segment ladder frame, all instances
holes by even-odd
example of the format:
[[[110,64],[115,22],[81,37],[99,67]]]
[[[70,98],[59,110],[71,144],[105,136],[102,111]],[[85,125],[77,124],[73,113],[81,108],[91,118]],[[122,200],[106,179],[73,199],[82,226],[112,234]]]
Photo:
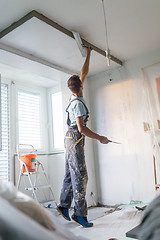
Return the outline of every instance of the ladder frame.
[[[21,181],[21,179],[23,176],[27,176],[30,184],[30,187],[24,189],[27,190],[31,190],[32,192],[32,198],[36,200],[39,204],[43,204],[49,202],[54,202],[57,208],[57,203],[56,203],[53,191],[51,185],[49,185],[49,182],[48,178],[46,174],[43,166],[41,162],[39,162],[36,158],[36,164],[35,162],[36,167],[35,172],[29,172],[27,167],[26,163],[23,162],[20,158],[20,145],[21,147],[23,146],[31,148],[31,152],[27,154],[35,153],[38,151],[32,146],[34,145],[26,144],[18,144],[17,146],[17,150],[18,160],[20,164],[20,170],[17,183],[17,189],[19,190],[20,185]],[[42,201],[38,201],[37,195],[36,194],[36,190],[41,189],[45,189],[43,188],[48,188],[53,199],[51,200]],[[48,185],[42,185],[36,186],[37,176],[39,169],[39,167],[41,167],[43,175],[44,175],[46,182]],[[31,174],[35,174],[34,183],[33,182],[31,179],[30,175],[33,175]],[[27,172],[23,172],[23,167],[25,167],[26,171]],[[24,153],[22,154],[26,154],[28,153]]]

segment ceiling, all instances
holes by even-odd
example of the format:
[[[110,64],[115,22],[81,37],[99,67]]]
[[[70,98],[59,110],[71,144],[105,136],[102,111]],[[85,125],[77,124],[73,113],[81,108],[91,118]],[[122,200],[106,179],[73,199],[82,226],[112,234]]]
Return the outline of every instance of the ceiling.
[[[142,54],[159,48],[160,38],[160,32],[159,28],[160,16],[159,12],[160,4],[160,0],[104,0],[108,35],[108,47],[106,44],[106,37],[102,1],[103,0],[28,0],[0,0],[1,4],[0,13],[0,33],[12,24],[20,19],[30,12],[35,10],[55,22],[72,32],[73,31],[79,32],[81,37],[90,43],[104,51],[109,47],[112,55],[124,62]],[[74,39],[70,37],[37,18],[33,17],[11,31],[0,39],[0,73],[6,77],[25,80],[29,78],[33,80],[39,78],[42,85],[48,81],[48,86],[69,74],[77,73],[79,74],[84,61]],[[90,76],[95,74],[120,65],[111,60],[111,67],[108,67],[106,58],[97,52],[93,50],[91,57],[90,70],[89,74]]]

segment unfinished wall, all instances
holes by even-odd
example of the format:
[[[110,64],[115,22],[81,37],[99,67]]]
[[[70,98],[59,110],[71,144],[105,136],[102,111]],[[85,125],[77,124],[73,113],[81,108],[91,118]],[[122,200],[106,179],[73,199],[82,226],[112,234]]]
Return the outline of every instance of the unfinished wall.
[[[157,51],[126,62],[123,67],[121,67],[101,73],[89,78],[88,81],[92,114],[91,119],[92,129],[100,134],[105,135],[110,139],[121,142],[121,145],[117,145],[110,143],[107,145],[103,145],[93,140],[94,146],[94,150],[96,169],[96,177],[98,189],[98,201],[103,204],[114,204],[129,203],[131,200],[148,202],[155,196],[152,153],[151,139],[149,133],[144,133],[143,122],[143,106],[143,86],[141,72],[141,68],[154,63],[160,60],[160,52]]]

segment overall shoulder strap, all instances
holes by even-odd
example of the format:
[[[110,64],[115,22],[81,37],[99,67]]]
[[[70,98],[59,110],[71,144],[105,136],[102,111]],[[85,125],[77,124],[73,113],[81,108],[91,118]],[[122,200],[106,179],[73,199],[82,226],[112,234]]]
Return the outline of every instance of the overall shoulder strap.
[[[69,103],[68,107],[66,108],[66,112],[69,112],[67,111],[73,101],[77,100],[81,102],[84,106],[87,112],[87,115],[89,113],[88,109],[84,102],[78,98],[74,98],[76,99],[71,100]]]

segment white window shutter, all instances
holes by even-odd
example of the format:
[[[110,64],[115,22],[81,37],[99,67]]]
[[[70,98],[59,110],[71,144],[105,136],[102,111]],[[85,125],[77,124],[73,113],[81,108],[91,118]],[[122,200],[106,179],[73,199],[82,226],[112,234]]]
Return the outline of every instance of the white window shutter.
[[[36,149],[40,149],[41,147],[41,134],[40,115],[40,94],[21,89],[19,90],[18,91],[18,112],[19,132],[19,143],[22,144],[29,144],[33,145]]]
[[[1,117],[2,141],[2,151],[0,151],[0,179],[4,181],[6,181],[10,180],[10,173],[9,154],[9,115],[8,96],[8,85],[2,83],[1,86]]]

